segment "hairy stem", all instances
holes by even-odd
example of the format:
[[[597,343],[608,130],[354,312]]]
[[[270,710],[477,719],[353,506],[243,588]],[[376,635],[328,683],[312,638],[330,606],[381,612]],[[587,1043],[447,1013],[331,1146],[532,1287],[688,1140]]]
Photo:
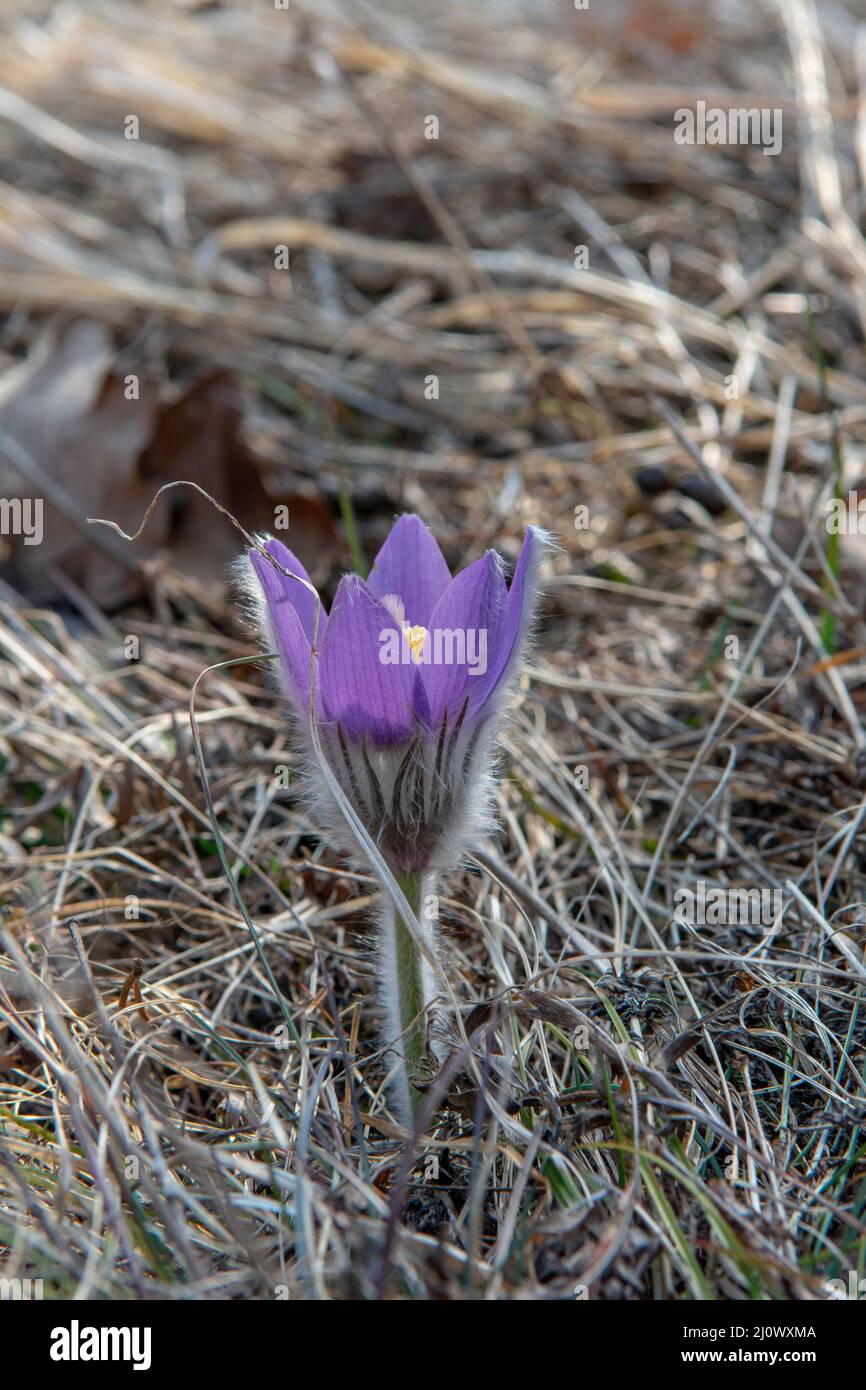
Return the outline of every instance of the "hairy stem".
[[[409,1079],[420,1072],[426,1049],[427,1022],[426,1009],[430,994],[430,970],[412,933],[390,902],[386,902],[384,909],[382,954],[388,1039],[392,1059],[395,1054],[400,1058],[395,1087],[395,1101],[402,1118],[407,1122],[412,1119],[422,1098]],[[432,949],[432,939],[423,916],[424,878],[421,874],[396,874],[397,881],[424,932],[426,944]]]

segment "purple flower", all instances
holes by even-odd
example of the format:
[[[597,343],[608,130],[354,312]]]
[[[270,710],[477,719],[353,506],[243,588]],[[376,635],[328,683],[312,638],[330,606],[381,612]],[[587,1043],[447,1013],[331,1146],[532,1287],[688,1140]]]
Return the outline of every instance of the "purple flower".
[[[317,600],[304,565],[276,538],[260,542],[276,566],[254,549],[248,555],[258,584],[253,589],[264,631],[281,658],[284,689],[302,728],[308,724],[311,696],[317,725],[331,768],[394,870],[421,870],[454,860],[455,828],[467,819],[472,790],[488,769],[491,727],[500,713],[532,620],[542,536],[535,528],[527,531],[510,587],[506,586],[499,557],[489,551],[453,579],[432,532],[414,515],[400,516],[378,555],[367,582],[352,574],[341,579],[329,617],[321,604],[315,631]]]
[[[433,873],[455,864],[469,840],[487,828],[492,777],[492,747],[532,621],[544,534],[530,527],[508,586],[499,557],[491,550],[453,578],[431,531],[414,515],[402,515],[379,552],[367,582],[354,573],[342,578],[328,616],[300,562],[279,540],[261,537],[249,554],[248,585],[265,639],[279,655],[283,689],[297,717],[297,729],[306,746],[307,782],[315,816],[345,852],[358,856],[358,838],[319,766],[318,743],[332,773],[418,918]],[[383,975],[387,1007],[395,1036],[409,1034],[409,1041],[395,1046],[408,1069],[421,1064],[425,1035],[416,1018],[430,1003],[434,983],[428,962],[418,956],[412,929],[390,917],[383,924]],[[411,1086],[405,1075],[401,1110],[411,1113]]]

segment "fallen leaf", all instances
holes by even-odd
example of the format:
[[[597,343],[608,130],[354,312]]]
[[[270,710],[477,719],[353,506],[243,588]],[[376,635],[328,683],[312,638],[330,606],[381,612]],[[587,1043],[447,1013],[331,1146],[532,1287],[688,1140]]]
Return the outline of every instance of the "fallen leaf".
[[[45,569],[57,563],[81,587],[99,600],[94,584],[100,572],[108,565],[114,587],[104,595],[118,602],[138,592],[141,584],[134,572],[109,560],[88,532],[85,516],[95,514],[110,501],[115,518],[125,530],[133,516],[137,522],[146,503],[144,488],[138,476],[138,458],[152,432],[156,411],[155,391],[126,381],[111,370],[113,353],[107,331],[97,322],[77,321],[42,338],[29,357],[0,378],[0,496],[42,502],[41,541],[32,545],[24,535],[6,536],[14,574],[28,593],[37,598],[53,596]],[[166,522],[144,544],[130,549],[131,558],[142,555],[166,538]],[[24,453],[24,471],[13,464],[2,443],[4,434]],[[78,528],[57,502],[65,497],[82,520]],[[54,496],[45,495],[38,473],[48,475]],[[40,472],[27,476],[27,460]]]
[[[42,540],[33,545],[24,534],[5,537],[14,580],[33,601],[47,602],[55,596],[48,569],[57,566],[99,605],[110,611],[144,595],[147,580],[136,563],[156,559],[195,580],[210,595],[221,595],[229,576],[229,565],[245,545],[239,530],[194,488],[177,488],[160,498],[136,541],[115,540],[87,525],[86,516],[109,519],[129,535],[135,533],[161,485],[182,481],[194,483],[228,511],[248,534],[268,531],[282,536],[318,583],[325,580],[339,552],[339,538],[329,504],[317,494],[271,491],[266,484],[265,470],[244,443],[245,401],[241,386],[229,371],[214,372],[180,388],[166,401],[144,373],[118,372],[108,331],[99,323],[81,319],[46,335],[27,358],[0,378],[0,497],[42,502]],[[5,434],[19,454],[2,449]]]

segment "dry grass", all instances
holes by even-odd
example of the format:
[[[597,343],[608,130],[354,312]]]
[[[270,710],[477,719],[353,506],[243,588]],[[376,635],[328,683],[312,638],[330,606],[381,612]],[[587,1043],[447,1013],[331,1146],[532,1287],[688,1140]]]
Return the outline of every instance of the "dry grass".
[[[513,560],[524,525],[541,522],[558,534],[539,639],[504,746],[497,837],[441,887],[447,962],[478,1068],[459,1052],[431,1083],[421,1132],[407,1137],[388,1112],[366,943],[374,880],[347,870],[297,805],[290,733],[228,592],[190,576],[171,553],[126,561],[145,584],[141,602],[105,612],[70,578],[39,603],[10,570],[0,592],[0,1253],[5,1277],[42,1277],[47,1296],[90,1298],[417,1298],[814,1299],[866,1259],[864,939],[864,563],[856,536],[827,544],[824,499],[866,471],[866,247],[860,233],[866,172],[862,127],[864,31],[844,9],[793,0],[764,7],[636,3],[578,13],[562,3],[430,6],[117,4],[57,8],[21,1],[4,7],[0,63],[0,236],[0,372],[30,348],[45,324],[85,314],[111,331],[121,363],[169,391],[219,367],[243,381],[246,447],[276,482],[339,512],[343,529],[324,590],[360,555],[370,561],[396,510],[416,510],[433,526],[454,566],[493,546]],[[782,152],[676,145],[672,113],[701,99],[720,106],[777,105],[785,114]],[[674,918],[675,893],[698,884],[777,892],[771,920],[755,925],[686,925]],[[0,435],[4,464],[33,488],[33,461]],[[68,477],[55,501],[88,515]],[[291,248],[291,272],[273,268],[278,245]],[[140,140],[122,139],[127,115],[140,117]]]

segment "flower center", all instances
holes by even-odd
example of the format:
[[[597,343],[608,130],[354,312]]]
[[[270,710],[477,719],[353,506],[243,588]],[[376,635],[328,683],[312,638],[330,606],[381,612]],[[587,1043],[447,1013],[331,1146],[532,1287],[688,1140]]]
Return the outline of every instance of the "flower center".
[[[427,629],[422,626],[413,626],[403,623],[403,634],[411,650],[412,657],[416,664],[420,664],[422,657],[424,644],[427,634]]]

